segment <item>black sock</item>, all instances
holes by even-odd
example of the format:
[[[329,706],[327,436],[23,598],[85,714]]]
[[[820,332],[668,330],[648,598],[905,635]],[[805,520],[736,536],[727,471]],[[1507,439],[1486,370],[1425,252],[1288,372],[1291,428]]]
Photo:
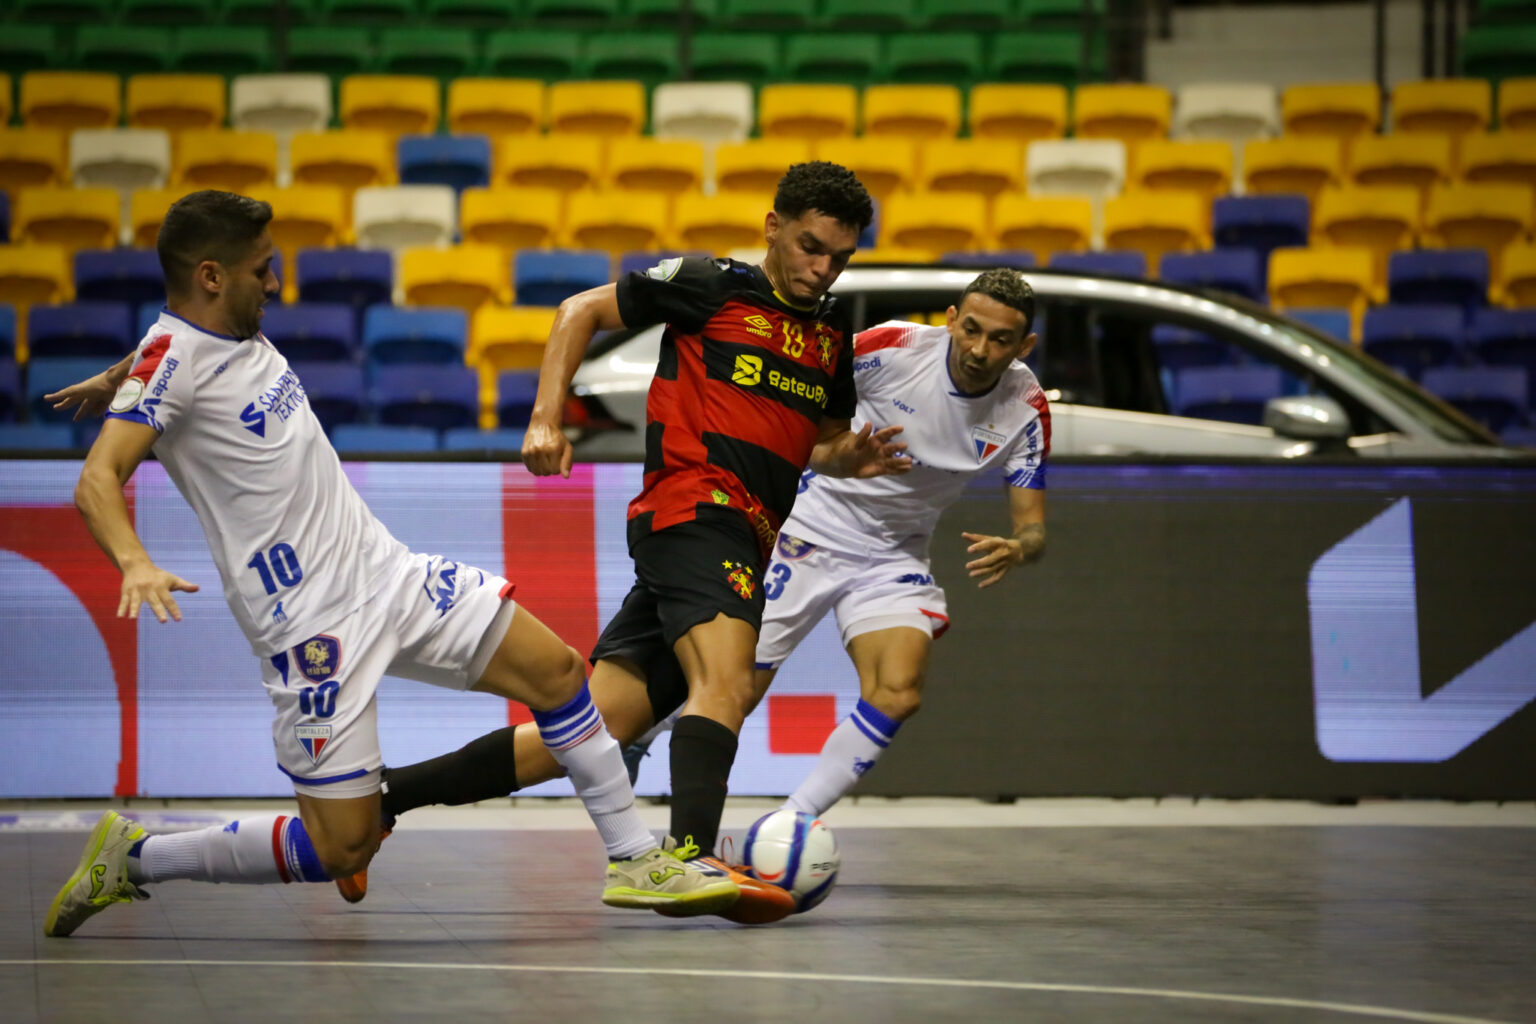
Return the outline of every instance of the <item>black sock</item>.
[[[506,727],[477,738],[456,751],[412,765],[385,769],[382,809],[386,821],[414,808],[432,804],[458,805],[504,796],[518,789],[514,743],[514,727]]]
[[[722,724],[701,715],[686,715],[678,719],[674,727],[670,746],[672,793],[671,833],[680,844],[691,838],[703,855],[713,855],[728,788],[729,775],[738,747],[738,737]]]

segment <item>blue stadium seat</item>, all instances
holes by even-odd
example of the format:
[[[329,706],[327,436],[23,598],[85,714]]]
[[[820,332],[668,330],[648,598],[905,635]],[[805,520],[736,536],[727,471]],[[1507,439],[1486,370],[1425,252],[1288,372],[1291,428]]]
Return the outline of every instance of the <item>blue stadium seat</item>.
[[[1366,312],[1363,323],[1362,344],[1365,352],[1414,380],[1420,380],[1425,369],[1453,364],[1462,345],[1464,329],[1461,307],[1446,304],[1426,305],[1390,305],[1372,308]]]
[[[659,251],[636,251],[624,253],[620,258],[618,274],[621,277],[633,272],[643,272],[655,266],[662,260],[670,258],[688,257],[709,258],[712,254],[702,250],[661,250]]]
[[[590,288],[607,283],[609,279],[609,258],[604,252],[585,250],[547,250],[523,249],[515,255],[515,300],[518,305],[558,306],[565,298]]]
[[[1388,288],[1390,301],[1395,304],[1453,304],[1463,309],[1467,315],[1486,304],[1490,278],[1489,257],[1484,249],[1425,249],[1391,253],[1388,265]]]
[[[1449,402],[1496,433],[1525,422],[1528,406],[1528,379],[1526,370],[1521,367],[1443,367],[1428,370],[1424,373],[1422,383],[1425,389]]]
[[[301,302],[288,305],[267,307],[262,325],[262,332],[290,362],[352,361],[357,350],[355,315],[352,307],[341,303],[320,303]]]
[[[16,363],[7,359],[0,362],[0,422],[7,422],[16,419],[21,400],[20,370]]]
[[[25,397],[33,422],[71,423],[75,410],[54,410],[43,396],[95,375],[105,369],[106,365],[100,357],[82,358],[57,358],[33,357],[27,367]]]
[[[1261,302],[1265,300],[1264,278],[1258,254],[1254,249],[1217,249],[1207,251],[1187,253],[1171,252],[1164,255],[1159,267],[1161,279],[1168,283],[1219,289]]]
[[[469,187],[484,187],[489,184],[491,168],[491,150],[489,141],[484,135],[410,135],[401,138],[398,145],[398,173],[401,184],[447,185],[460,192]]]
[[[1477,312],[1471,323],[1468,338],[1470,350],[1479,361],[1490,365],[1523,367],[1527,370],[1533,391],[1530,397],[1531,405],[1536,408],[1536,309],[1485,309]]]
[[[418,426],[436,430],[476,426],[479,413],[479,381],[476,371],[461,365],[397,365],[379,366],[374,369],[371,393],[372,405],[380,422],[387,425]]]
[[[13,360],[15,355],[16,327],[16,316],[14,307],[7,303],[0,303],[0,360]]]
[[[363,250],[348,248],[324,249],[302,249],[295,258],[299,289],[298,295],[301,302],[345,303],[359,311],[374,304],[390,302],[393,284],[393,267],[390,252],[383,250]]]
[[[1033,252],[1022,250],[996,250],[976,252],[953,252],[944,254],[939,262],[964,267],[974,267],[982,270],[1000,267],[1009,267],[1019,269],[1030,269],[1036,266],[1036,260]]]
[[[295,362],[290,365],[302,384],[310,406],[323,426],[328,432],[337,426],[362,421],[366,393],[361,367],[345,362],[323,361],[319,362]]]
[[[539,374],[535,372],[514,371],[501,374],[498,380],[497,403],[498,421],[503,428],[522,428],[529,424],[537,392]]]
[[[1300,195],[1223,196],[1214,201],[1212,211],[1213,238],[1217,248],[1251,248],[1259,253],[1261,274],[1267,282],[1267,264],[1270,253],[1276,248],[1287,246],[1305,246],[1308,240],[1310,225],[1310,207],[1307,199]]]
[[[1278,368],[1261,366],[1236,366],[1232,367],[1195,367],[1178,372],[1175,376],[1175,405],[1179,415],[1253,425],[1261,425],[1265,405],[1270,399],[1281,396],[1285,389],[1282,373]]]
[[[443,308],[406,308],[380,304],[369,307],[364,315],[363,348],[367,361],[380,365],[437,363],[446,364],[462,364],[466,345],[467,316],[462,310]]]
[[[1342,309],[1326,308],[1288,310],[1286,315],[1293,319],[1323,332],[1344,343],[1350,343],[1352,322],[1349,311]]]
[[[1175,371],[1196,367],[1235,365],[1238,361],[1239,353],[1231,343],[1214,338],[1203,332],[1169,324],[1159,324],[1153,327],[1151,338],[1157,352],[1159,367]]]
[[[21,424],[7,423],[0,425],[0,450],[25,451],[64,451],[76,448],[75,433],[71,425],[63,423],[42,424],[38,423]]]
[[[1514,447],[1531,448],[1536,449],[1536,427],[1521,426],[1507,427],[1500,435],[1500,439],[1504,444]]]
[[[147,302],[163,305],[165,297],[162,269],[156,252],[152,249],[119,248],[107,250],[83,250],[75,253],[73,269],[76,299],[125,302],[137,305]]]
[[[1140,251],[1112,250],[1111,251],[1069,252],[1054,253],[1049,262],[1049,268],[1075,272],[1105,274],[1144,279],[1146,275],[1146,257]]]
[[[443,432],[441,450],[501,456],[520,453],[525,431],[521,429],[505,428],[486,430],[475,428],[455,428]]]
[[[157,321],[166,305],[163,301],[154,301],[141,304],[137,310],[137,337],[140,341],[146,336]],[[273,307],[269,306],[269,310]]]
[[[132,349],[132,310],[127,303],[83,301],[63,304],[33,306],[28,313],[28,345],[33,358],[55,358],[88,357],[117,359]]]
[[[335,428],[331,435],[332,446],[341,454],[407,453],[432,452],[438,450],[438,435],[434,430],[413,426],[386,426],[355,424],[344,424]]]

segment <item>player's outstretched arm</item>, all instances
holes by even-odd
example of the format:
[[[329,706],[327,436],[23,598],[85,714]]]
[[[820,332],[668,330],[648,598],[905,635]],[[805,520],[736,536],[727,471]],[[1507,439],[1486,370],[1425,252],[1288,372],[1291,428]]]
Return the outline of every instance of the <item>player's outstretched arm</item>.
[[[1008,487],[1010,515],[1014,529],[1010,537],[990,536],[962,531],[962,537],[969,542],[968,553],[978,556],[966,564],[969,576],[978,579],[978,588],[984,588],[999,582],[1013,566],[1037,562],[1043,555],[1045,544],[1045,499],[1043,490],[1020,487]]]
[[[137,353],[131,353],[118,363],[93,377],[44,396],[45,401],[52,402],[55,410],[64,410],[78,405],[73,419],[77,421],[87,417],[101,416],[106,412],[119,386],[127,377]]]
[[[136,534],[124,498],[123,487],[150,450],[159,434],[152,426],[119,419],[108,419],[86,458],[75,491],[75,501],[94,539],[123,574],[117,617],[137,618],[141,604],[148,602],[158,621],[182,618],[171,591],[196,592],[200,587],[154,566]]]
[[[877,431],[867,422],[859,432],[853,432],[850,421],[822,418],[819,442],[812,451],[809,466],[816,472],[827,476],[864,478],[909,472],[912,460],[905,456],[906,444],[893,439],[904,429],[900,426],[888,426]]]
[[[573,456],[571,444],[561,429],[563,411],[570,384],[594,335],[600,330],[618,329],[624,326],[619,313],[616,284],[608,284],[573,295],[561,303],[543,355],[535,403],[522,447],[524,465],[535,475],[560,475],[569,477]]]

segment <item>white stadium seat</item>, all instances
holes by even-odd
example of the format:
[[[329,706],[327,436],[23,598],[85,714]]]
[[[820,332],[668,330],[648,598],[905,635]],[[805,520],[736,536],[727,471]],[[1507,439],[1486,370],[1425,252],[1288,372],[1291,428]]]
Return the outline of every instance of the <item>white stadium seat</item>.
[[[753,92],[749,84],[736,82],[686,82],[661,84],[654,92],[651,118],[654,134],[659,137],[681,137],[709,143],[744,140],[750,134],[755,118]]]
[[[1178,89],[1171,134],[1176,137],[1213,139],[1239,143],[1258,138],[1269,138],[1279,133],[1280,125],[1277,91],[1273,85],[1258,83],[1213,83],[1190,83]]]
[[[419,247],[446,246],[453,241],[456,223],[456,194],[450,186],[410,185],[391,187],[367,187],[359,189],[354,196],[353,221],[357,245],[364,248],[398,249]]]
[[[70,133],[69,160],[73,183],[80,187],[109,187],[125,191],[164,188],[167,182],[171,165],[171,151],[168,133],[158,129],[81,129]]]

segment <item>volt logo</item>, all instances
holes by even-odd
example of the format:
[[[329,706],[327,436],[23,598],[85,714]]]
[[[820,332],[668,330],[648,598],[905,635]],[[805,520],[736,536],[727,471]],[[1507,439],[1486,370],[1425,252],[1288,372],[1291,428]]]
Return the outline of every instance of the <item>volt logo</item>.
[[[241,411],[240,418],[243,426],[257,436],[264,438],[265,430],[265,412],[257,409],[255,402],[249,404]]]
[[[1319,558],[1310,571],[1309,594],[1318,748],[1334,762],[1439,762],[1451,758],[1532,701],[1536,694],[1536,623],[1532,623],[1428,697],[1421,696],[1417,601],[1410,501],[1402,499]]]

